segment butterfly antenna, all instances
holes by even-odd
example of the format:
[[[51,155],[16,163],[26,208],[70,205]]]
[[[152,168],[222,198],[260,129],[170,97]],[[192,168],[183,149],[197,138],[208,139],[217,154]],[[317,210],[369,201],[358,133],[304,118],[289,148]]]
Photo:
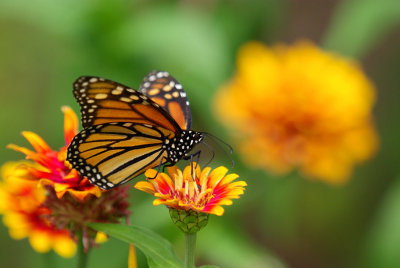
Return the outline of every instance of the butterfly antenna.
[[[210,133],[204,132],[202,133],[207,134],[205,135],[209,136],[220,142],[229,148],[230,152],[231,155],[233,152],[233,148],[226,142],[214,135]]]
[[[215,143],[221,147],[221,148],[223,147],[219,144],[221,143],[223,144],[227,147],[228,147],[230,151],[229,155],[224,149],[223,151],[229,158],[231,160],[232,164],[232,169],[234,166],[234,161],[231,155],[233,154],[233,148],[227,143],[221,139],[209,133],[205,132],[202,133],[207,136],[208,136],[213,139],[215,140],[213,141],[218,141],[218,142]]]
[[[212,147],[204,141],[201,142],[212,152],[212,154],[211,159],[207,162],[205,166],[208,166],[214,158],[215,154],[215,153]]]

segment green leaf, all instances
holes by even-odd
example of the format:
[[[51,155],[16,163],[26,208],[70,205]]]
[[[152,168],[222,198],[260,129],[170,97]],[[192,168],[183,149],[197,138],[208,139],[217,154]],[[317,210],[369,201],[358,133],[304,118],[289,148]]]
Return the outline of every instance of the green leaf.
[[[148,258],[148,264],[150,268],[163,268],[168,267],[175,268],[179,268],[183,267],[183,263],[175,254],[171,245],[167,240],[155,233],[145,228],[134,226],[129,226],[122,224],[111,224],[93,223],[88,225],[97,230],[104,232],[113,237],[128,243],[134,244],[134,246],[141,250]]]
[[[219,268],[219,266],[209,265],[203,265],[198,268]]]
[[[400,175],[389,189],[387,193],[384,197],[374,221],[370,232],[366,241],[366,247],[363,259],[364,263],[361,267],[379,267],[381,268],[400,267],[399,249],[400,241],[400,182]]]
[[[362,57],[390,31],[400,24],[400,4],[398,0],[383,0],[379,1],[373,0],[350,0],[342,1],[336,9],[331,24],[326,32],[325,36],[322,40],[323,48],[335,50],[346,55],[358,58]]]

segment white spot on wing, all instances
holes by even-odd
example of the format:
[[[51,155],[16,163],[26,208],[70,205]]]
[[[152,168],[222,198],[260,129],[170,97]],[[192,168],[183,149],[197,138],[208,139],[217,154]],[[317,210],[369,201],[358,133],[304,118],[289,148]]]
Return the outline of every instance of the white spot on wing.
[[[121,97],[120,100],[125,102],[129,102],[127,103],[132,102],[132,99],[124,97]]]
[[[136,95],[130,95],[129,98],[133,100],[139,100],[139,97]]]
[[[95,95],[95,99],[106,99],[108,95],[104,93],[99,93]]]
[[[120,88],[117,88],[113,90],[110,92],[114,95],[120,95],[122,92],[122,88],[118,89]]]

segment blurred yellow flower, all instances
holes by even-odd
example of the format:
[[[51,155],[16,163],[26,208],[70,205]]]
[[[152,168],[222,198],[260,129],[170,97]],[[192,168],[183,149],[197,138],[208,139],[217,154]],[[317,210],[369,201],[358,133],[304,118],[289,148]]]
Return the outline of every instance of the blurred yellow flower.
[[[249,164],[282,174],[290,172],[294,168],[300,168],[303,174],[311,178],[337,183],[345,182],[350,176],[354,165],[371,157],[377,149],[378,139],[372,120],[371,111],[375,101],[375,87],[364,73],[358,63],[335,54],[323,51],[309,41],[299,41],[292,46],[280,45],[268,47],[258,42],[251,42],[244,45],[238,53],[236,73],[229,83],[220,88],[215,100],[215,108],[222,122],[233,129],[239,142],[243,157]]]
[[[52,249],[61,256],[66,257],[72,257],[75,253],[76,249],[76,245],[69,231],[65,229],[60,230],[50,223],[47,216],[52,212],[42,205],[46,197],[43,188],[39,187],[36,181],[28,180],[29,175],[26,168],[28,166],[36,166],[30,162],[9,162],[3,166],[1,171],[3,180],[0,184],[0,214],[3,214],[3,222],[9,229],[10,236],[14,239],[22,239],[28,237],[31,245],[35,250],[41,253],[45,253]]]
[[[156,179],[147,179],[147,181],[141,181],[135,184],[135,188],[151,194],[158,198],[152,203],[156,205],[164,204],[170,208],[218,215],[219,216],[223,215],[224,211],[221,205],[232,205],[231,199],[238,199],[244,192],[244,188],[247,184],[243,181],[232,182],[239,177],[237,174],[226,174],[228,170],[224,167],[219,167],[211,171],[211,168],[205,167],[202,172],[198,164],[196,169],[193,167],[194,173],[194,180],[191,173],[191,166],[187,166],[183,172],[175,166],[167,168],[169,175],[165,173],[158,173],[153,169],[146,170],[145,176],[148,178],[154,178],[157,173]],[[197,163],[192,163],[195,167]]]

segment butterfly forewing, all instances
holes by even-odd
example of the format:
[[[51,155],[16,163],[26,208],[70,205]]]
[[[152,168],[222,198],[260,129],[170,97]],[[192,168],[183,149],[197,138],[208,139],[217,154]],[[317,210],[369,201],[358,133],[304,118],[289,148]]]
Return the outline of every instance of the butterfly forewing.
[[[74,95],[79,103],[81,108],[82,124],[84,128],[96,125],[114,122],[129,122],[153,125],[154,126],[160,126],[175,132],[179,132],[180,128],[173,118],[164,110],[160,108],[158,104],[151,100],[147,96],[128,87],[110,80],[102,78],[89,76],[84,76],[77,79],[74,84]]]
[[[127,122],[129,123],[107,123],[88,127],[79,133],[73,140],[68,149],[68,155],[67,159],[80,174],[87,177],[92,183],[104,189],[110,189],[131,179],[139,175],[149,168],[152,168],[167,162],[168,156],[163,143],[167,136],[174,137],[174,133],[167,129],[144,124]]]
[[[152,71],[147,75],[138,90],[145,95],[149,96],[152,100],[158,104],[172,116],[181,128],[186,130],[191,128],[191,111],[188,99],[186,93],[183,89],[182,85],[167,72],[157,71]]]

